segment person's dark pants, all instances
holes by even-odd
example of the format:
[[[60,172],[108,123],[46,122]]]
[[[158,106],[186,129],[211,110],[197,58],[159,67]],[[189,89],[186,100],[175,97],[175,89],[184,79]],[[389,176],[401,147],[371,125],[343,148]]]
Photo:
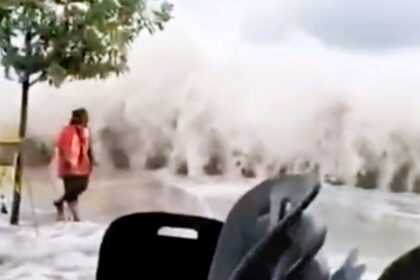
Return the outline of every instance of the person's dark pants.
[[[78,197],[87,189],[89,181],[89,176],[67,176],[63,178],[64,186],[64,193],[63,200],[68,203],[76,202],[78,201]]]

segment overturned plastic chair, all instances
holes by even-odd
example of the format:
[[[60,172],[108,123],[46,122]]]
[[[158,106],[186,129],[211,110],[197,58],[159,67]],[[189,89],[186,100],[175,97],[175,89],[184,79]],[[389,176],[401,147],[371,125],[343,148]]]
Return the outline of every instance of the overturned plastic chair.
[[[337,272],[331,273],[326,265],[319,257],[319,252],[325,242],[327,230],[324,226],[319,224],[314,217],[304,212],[317,196],[320,190],[320,184],[315,176],[309,175],[289,175],[279,179],[271,179],[263,182],[245,194],[234,206],[227,218],[220,237],[210,271],[208,280],[334,280],[359,280],[365,269],[363,265],[357,265],[357,251],[352,252]]]
[[[223,223],[219,221],[200,217],[166,213],[155,212],[151,213],[138,213],[122,217],[116,220],[110,225],[105,234],[101,245],[96,278],[97,280],[144,279],[152,279],[156,280],[165,279],[180,279],[203,280],[207,279],[210,266],[217,242]],[[183,237],[174,236],[175,231],[184,231]]]

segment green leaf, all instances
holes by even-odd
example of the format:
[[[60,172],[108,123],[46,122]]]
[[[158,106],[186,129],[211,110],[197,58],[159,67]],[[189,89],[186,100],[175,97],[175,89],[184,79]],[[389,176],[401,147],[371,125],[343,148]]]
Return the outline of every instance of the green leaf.
[[[147,30],[151,33],[164,29],[165,25],[171,18],[172,5],[164,2],[155,9],[150,0],[56,0],[52,1],[38,0],[0,0],[0,50],[1,62],[5,71],[5,76],[9,77],[12,69],[20,76],[37,74],[37,81],[47,80],[51,84],[58,87],[66,81],[89,79],[105,79],[114,74],[118,76],[128,71],[126,53],[129,46],[143,30]],[[21,43],[22,34],[31,34],[30,39],[26,46]]]
[[[54,63],[48,68],[47,73],[49,77],[51,84],[57,87],[58,87],[63,83],[67,76],[67,74],[66,69],[62,68],[58,63]]]

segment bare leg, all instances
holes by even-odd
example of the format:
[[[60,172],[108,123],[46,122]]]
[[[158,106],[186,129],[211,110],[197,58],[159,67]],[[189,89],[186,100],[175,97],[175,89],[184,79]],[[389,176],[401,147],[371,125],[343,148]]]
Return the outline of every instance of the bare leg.
[[[59,221],[63,221],[65,219],[64,214],[64,207],[63,203],[64,201],[62,196],[61,198],[57,200],[53,203],[56,208],[57,212],[57,220]]]
[[[69,202],[68,205],[71,213],[73,217],[73,221],[78,222],[80,221],[80,218],[78,208],[78,202],[76,201],[72,202]]]
[[[57,221],[63,221],[65,220],[64,205],[65,198],[65,194],[62,194],[57,200],[53,201],[53,203],[57,211]],[[66,191],[66,181],[63,177],[64,188]]]

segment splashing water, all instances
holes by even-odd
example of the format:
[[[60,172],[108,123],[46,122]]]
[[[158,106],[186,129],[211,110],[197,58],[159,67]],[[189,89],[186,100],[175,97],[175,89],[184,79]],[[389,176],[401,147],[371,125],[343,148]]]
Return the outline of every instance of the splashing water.
[[[293,26],[282,33],[281,40],[269,43],[254,43],[249,39],[255,32],[256,25],[268,26],[276,23],[262,17],[272,8],[280,9],[285,21],[294,16],[303,4],[281,1],[281,8],[275,0],[259,6],[254,11],[250,1],[224,1],[223,11],[215,16],[220,0],[201,6],[185,0],[174,3],[179,4],[173,21],[165,32],[152,37],[143,34],[133,47],[130,58],[131,72],[120,79],[69,83],[59,90],[37,85],[31,93],[29,135],[50,144],[58,130],[68,119],[70,110],[76,106],[86,106],[91,114],[96,149],[101,164],[108,165],[117,154],[124,155],[132,171],[167,166],[173,171],[195,177],[207,174],[223,174],[231,176],[263,176],[276,174],[280,171],[295,172],[319,167],[322,173],[335,176],[348,184],[387,189],[414,190],[418,182],[420,142],[418,109],[419,99],[415,95],[420,87],[414,68],[420,57],[420,52],[414,48],[406,49],[397,48],[386,51],[361,51],[335,47],[305,31]],[[1,112],[0,123],[4,133],[17,127],[19,89],[13,84],[1,81]]]

